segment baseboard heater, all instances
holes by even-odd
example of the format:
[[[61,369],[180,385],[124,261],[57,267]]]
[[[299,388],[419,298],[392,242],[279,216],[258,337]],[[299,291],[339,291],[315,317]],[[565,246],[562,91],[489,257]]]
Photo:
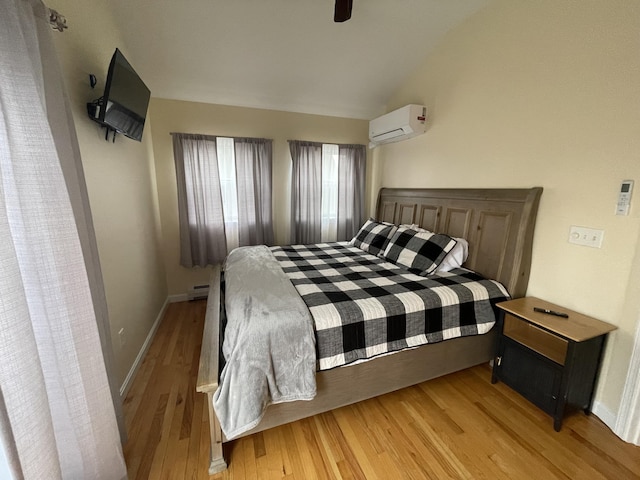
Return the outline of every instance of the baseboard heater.
[[[195,285],[190,288],[188,294],[188,300],[190,301],[195,300],[204,299],[208,298],[209,284],[205,284],[203,285]]]

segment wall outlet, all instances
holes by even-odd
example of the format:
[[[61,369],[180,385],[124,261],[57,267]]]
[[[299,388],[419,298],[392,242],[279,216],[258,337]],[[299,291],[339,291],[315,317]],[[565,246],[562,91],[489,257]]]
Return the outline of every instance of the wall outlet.
[[[121,348],[122,347],[126,344],[126,341],[124,328],[122,328],[118,331],[118,335]]]
[[[569,243],[597,248],[601,248],[604,234],[604,230],[592,229],[592,228],[576,226],[571,226],[568,239]]]

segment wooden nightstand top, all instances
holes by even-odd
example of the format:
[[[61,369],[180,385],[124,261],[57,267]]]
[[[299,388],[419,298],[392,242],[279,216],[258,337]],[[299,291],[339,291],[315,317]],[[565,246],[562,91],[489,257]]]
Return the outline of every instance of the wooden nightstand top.
[[[497,307],[516,316],[576,342],[584,341],[607,333],[618,328],[613,325],[579,313],[549,302],[533,297],[525,297],[499,303]],[[532,309],[536,307],[569,314],[569,318],[564,318],[537,312]]]

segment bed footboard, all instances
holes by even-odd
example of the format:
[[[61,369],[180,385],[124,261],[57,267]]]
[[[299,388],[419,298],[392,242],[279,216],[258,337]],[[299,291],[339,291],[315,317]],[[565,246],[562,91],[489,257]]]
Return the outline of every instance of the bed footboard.
[[[209,474],[214,474],[227,469],[227,464],[223,455],[223,438],[221,428],[213,408],[213,396],[218,386],[219,376],[220,326],[220,293],[221,269],[218,264],[213,270],[210,280],[205,321],[196,388],[198,392],[206,394],[209,416],[210,440],[211,440]]]

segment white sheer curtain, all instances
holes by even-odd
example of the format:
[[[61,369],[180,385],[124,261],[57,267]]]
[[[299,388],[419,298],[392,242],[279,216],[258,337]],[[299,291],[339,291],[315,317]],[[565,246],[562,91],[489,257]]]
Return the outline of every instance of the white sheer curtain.
[[[338,203],[338,184],[339,176],[338,172],[339,160],[339,149],[338,145],[332,144],[322,144],[322,179],[321,202],[322,206],[321,211],[321,242],[336,241],[337,237]]]
[[[104,293],[90,290],[98,284],[99,266],[91,256],[96,250],[91,235],[91,219],[86,206],[72,204],[86,198],[82,170],[75,170],[78,150],[73,127],[51,41],[46,8],[39,0],[3,0],[0,21],[0,395],[0,455],[2,478],[50,479],[65,478],[126,479],[126,472],[97,320],[106,313],[95,311],[103,302]]]
[[[223,137],[216,137],[215,141],[216,145],[217,161],[220,185],[223,215],[227,252],[228,252],[239,246],[238,207],[238,188],[236,182],[236,165],[234,143],[233,138]]]

